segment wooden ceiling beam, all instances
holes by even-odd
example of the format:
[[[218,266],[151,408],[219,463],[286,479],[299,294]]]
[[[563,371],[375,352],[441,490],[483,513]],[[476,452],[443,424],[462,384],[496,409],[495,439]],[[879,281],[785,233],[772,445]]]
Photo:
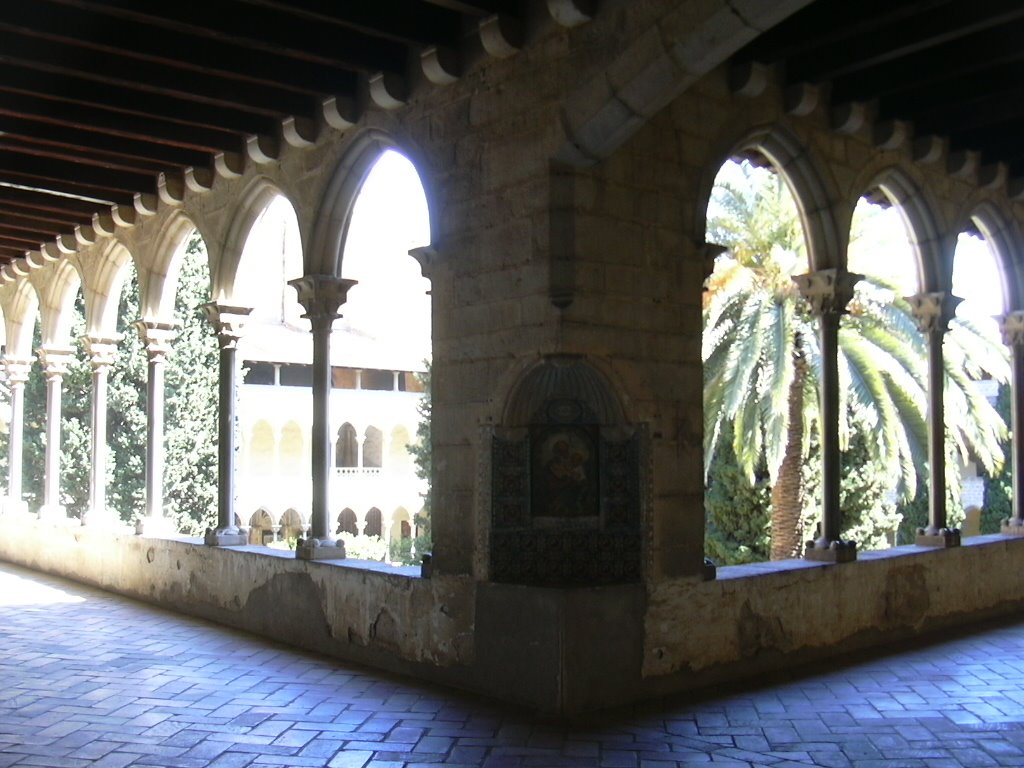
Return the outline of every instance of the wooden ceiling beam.
[[[108,135],[143,141],[148,141],[186,148],[202,152],[240,151],[243,143],[237,132],[207,125],[198,125],[179,122],[154,114],[140,114],[55,98],[45,98],[5,88],[0,75],[0,115],[44,122],[76,130],[102,132]],[[254,127],[270,128],[266,123],[253,119]],[[262,132],[253,129],[254,134]]]
[[[301,4],[285,0],[234,0],[240,6],[239,13],[245,13],[246,6],[256,6],[288,13],[318,24],[327,24],[413,45],[458,47],[462,41],[463,13],[427,2],[410,3],[405,0],[376,0],[372,3],[339,3],[334,0],[304,0]]]
[[[42,179],[64,179],[90,187],[128,193],[156,191],[156,174],[138,173],[85,164],[69,160],[28,155],[5,148],[0,148],[0,171],[20,174],[37,175]]]
[[[912,20],[902,20],[888,23],[884,29],[877,29],[869,34],[861,30],[854,45],[838,45],[833,41],[822,41],[800,54],[788,58],[786,68],[787,76],[792,82],[802,81],[819,82],[833,79],[954,43],[972,35],[1019,21],[1024,18],[1024,6],[1017,0],[976,0],[970,4],[955,3],[937,12],[919,15]]]
[[[150,28],[200,38],[208,44],[228,43],[257,52],[274,54],[369,73],[380,71],[401,72],[405,69],[407,50],[401,43],[306,21],[292,13],[253,7],[240,14],[232,4],[221,0],[208,0],[202,3],[169,3],[141,5],[134,0],[49,0],[55,4],[82,9],[98,15],[113,16],[141,23]]]
[[[0,210],[7,206],[53,214],[78,222],[87,223],[95,213],[109,211],[109,205],[41,191],[21,188],[0,183]]]
[[[18,118],[7,115],[0,115],[0,132],[5,136],[75,151],[101,153],[116,158],[136,159],[173,167],[191,166],[204,168],[210,164],[211,156],[209,152],[202,152],[155,142],[119,137],[80,128],[72,129],[62,125]]]
[[[261,86],[217,76],[209,73],[203,74],[138,59],[131,59],[51,40],[42,45],[38,39],[20,34],[17,28],[0,22],[0,31],[3,35],[2,57],[5,62],[44,73],[50,77],[71,77],[99,84],[106,90],[114,89],[128,93],[143,93],[162,98],[173,98],[189,104],[194,103],[217,108],[229,108],[271,118],[279,118],[285,115],[309,117],[315,114],[316,100],[312,96],[275,86]]]
[[[95,166],[117,171],[146,175],[154,175],[164,172],[173,172],[178,169],[173,165],[142,159],[131,159],[111,156],[105,153],[86,150],[74,150],[12,137],[0,135],[0,151],[8,151],[32,157],[47,158],[81,164],[85,166]]]
[[[858,72],[832,80],[832,97],[838,102],[870,99],[916,88],[942,83],[993,67],[1024,62],[1024,50],[1019,43],[1024,31],[1024,22],[1018,22],[972,35],[952,43],[921,51],[895,61],[878,64]],[[949,99],[964,98],[962,93],[946,93]]]
[[[520,5],[514,0],[425,0],[429,4],[475,17],[483,17],[495,14],[506,14],[516,16],[520,16],[522,12]]]
[[[38,243],[55,237],[60,234],[64,233],[64,229],[50,228],[35,228],[26,223],[4,217],[0,217],[0,235],[21,238],[29,238],[30,242]]]
[[[25,208],[2,201],[0,201],[0,219],[15,220],[25,222],[31,225],[36,225],[43,229],[55,228],[61,231],[68,231],[78,225],[91,223],[92,216],[80,216],[68,214],[63,216],[56,214]]]
[[[356,85],[354,77],[345,69],[288,57],[277,51],[262,51],[259,56],[252,56],[252,50],[223,40],[212,43],[205,37],[193,37],[183,34],[155,34],[153,29],[138,21],[88,12],[71,5],[52,5],[40,0],[29,3],[0,3],[0,23],[40,39],[83,48],[122,59],[133,59],[202,75],[212,75],[252,85],[275,85],[310,95],[333,91],[347,92]]]
[[[853,39],[860,40],[899,24],[911,24],[924,15],[940,13],[947,7],[954,4],[954,0],[919,0],[894,3],[889,0],[864,0],[854,3],[843,0],[818,0],[809,4],[777,26],[761,35],[741,53],[743,59],[774,63],[807,54],[811,51],[841,45]]]

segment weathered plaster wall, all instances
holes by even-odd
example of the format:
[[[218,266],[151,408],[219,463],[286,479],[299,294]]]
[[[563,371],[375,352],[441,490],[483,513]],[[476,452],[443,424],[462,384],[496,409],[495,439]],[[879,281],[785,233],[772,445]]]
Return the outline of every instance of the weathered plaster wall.
[[[372,569],[295,559],[293,553],[267,554],[263,548],[208,548],[191,539],[158,539],[70,526],[56,526],[5,517],[0,520],[0,559],[69,578],[132,597],[319,652],[435,679],[453,678],[446,668],[466,668],[473,663],[474,600],[472,584],[458,577],[419,578],[414,569]]]
[[[0,558],[332,656],[475,691],[551,714],[580,712],[742,678],[987,617],[1019,611],[1024,603],[1024,539],[995,536],[971,538],[958,550],[929,550],[912,546],[864,556],[853,564],[829,565],[792,561],[722,569],[716,582],[682,577],[645,588],[639,585],[561,590],[498,584],[476,584],[465,578],[419,576],[350,564],[307,562],[254,550],[204,547],[191,540],[156,539],[0,517]]]

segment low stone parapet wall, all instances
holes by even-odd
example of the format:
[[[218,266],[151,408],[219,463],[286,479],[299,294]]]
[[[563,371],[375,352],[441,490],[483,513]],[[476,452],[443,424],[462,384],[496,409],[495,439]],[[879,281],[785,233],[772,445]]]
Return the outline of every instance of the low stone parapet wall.
[[[328,655],[479,692],[551,714],[568,714],[750,677],[1019,610],[1024,602],[1024,538],[986,536],[969,539],[959,548],[939,550],[911,546],[862,555],[856,562],[838,565],[790,561],[719,569],[717,580],[677,579],[654,584],[562,589],[479,583],[459,577],[420,578],[418,570],[356,561],[309,562],[295,559],[292,553],[258,547],[214,548],[188,538],[155,538],[4,516],[0,521],[0,559],[81,582]]]

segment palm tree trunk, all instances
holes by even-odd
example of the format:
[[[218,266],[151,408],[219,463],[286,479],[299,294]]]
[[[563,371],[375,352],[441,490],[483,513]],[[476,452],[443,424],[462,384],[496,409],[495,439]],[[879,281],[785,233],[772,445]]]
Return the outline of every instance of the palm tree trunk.
[[[772,509],[771,522],[772,527],[771,550],[771,559],[776,560],[800,557],[802,533],[801,519],[803,503],[802,491],[803,433],[804,388],[807,372],[807,364],[802,354],[796,353],[794,357],[794,376],[789,388],[787,405],[788,409],[788,424],[785,451],[771,494]]]

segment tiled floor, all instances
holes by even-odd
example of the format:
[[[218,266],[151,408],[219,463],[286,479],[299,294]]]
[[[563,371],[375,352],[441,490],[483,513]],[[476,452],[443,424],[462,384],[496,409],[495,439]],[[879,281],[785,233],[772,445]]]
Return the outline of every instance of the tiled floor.
[[[572,727],[543,724],[491,704],[289,650],[248,636],[0,563],[0,766],[185,766],[330,766],[334,768],[409,768],[422,765],[507,767],[620,766],[651,768],[709,764],[715,766],[1024,766],[1024,624],[989,626],[968,635],[786,683],[686,704],[665,705],[598,717]]]

